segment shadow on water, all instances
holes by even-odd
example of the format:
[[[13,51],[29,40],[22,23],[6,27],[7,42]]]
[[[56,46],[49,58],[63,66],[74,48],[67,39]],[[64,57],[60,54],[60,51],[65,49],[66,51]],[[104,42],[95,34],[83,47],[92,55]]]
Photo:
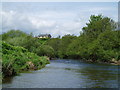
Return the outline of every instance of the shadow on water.
[[[7,84],[12,83],[16,76],[21,76],[21,74],[19,74],[15,76],[6,77],[2,80],[2,84]],[[31,71],[23,71],[20,73],[34,73]]]
[[[85,81],[87,89],[88,88],[105,88],[114,87],[118,88],[119,84],[118,86],[118,78],[119,72],[118,74],[119,70],[118,72],[118,66],[109,65],[107,64],[91,63],[90,64],[89,62],[85,64],[89,64],[84,66],[84,67],[80,65],[80,69],[66,68],[64,69],[67,70],[71,70],[76,72],[81,75],[81,73],[83,77],[84,75],[83,79],[85,77],[84,81]],[[81,63],[83,63],[82,61]],[[81,76],[80,77],[81,79]]]
[[[2,80],[3,85],[4,83],[9,84],[7,83],[12,83],[14,76],[10,76],[12,77],[7,77]]]

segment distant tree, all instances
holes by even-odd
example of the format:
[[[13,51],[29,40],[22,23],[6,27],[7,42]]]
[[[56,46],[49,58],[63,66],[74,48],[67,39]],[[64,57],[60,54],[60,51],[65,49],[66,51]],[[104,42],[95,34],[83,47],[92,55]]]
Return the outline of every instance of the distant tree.
[[[21,37],[27,36],[27,34],[22,31],[18,30],[10,30],[7,32],[2,34],[2,40],[5,40],[10,38]]]
[[[52,38],[48,40],[46,44],[50,46],[54,49],[55,55],[57,58],[58,56],[58,52],[60,45],[61,39],[59,38]]]
[[[97,38],[98,42],[98,46],[102,48],[101,49],[100,51],[102,51],[98,54],[103,55],[99,58],[103,59],[102,58],[105,60],[109,60],[108,61],[112,59],[112,58],[116,58],[114,59],[119,60],[120,58],[120,31],[107,31],[99,35],[98,40]]]
[[[71,44],[73,40],[77,38],[76,36],[68,34],[69,35],[64,35],[61,40],[58,53],[59,57],[64,58],[68,58],[67,51],[67,47],[68,49],[69,44]]]
[[[96,15],[91,15],[90,18],[89,23],[86,23],[87,26],[82,28],[83,29],[83,33],[89,36],[89,38],[94,38],[98,37],[99,34],[102,33],[107,30],[115,30],[117,25],[116,24],[111,18],[105,17],[101,15],[95,16]]]
[[[2,35],[2,40],[12,45],[17,46],[21,46],[27,49],[31,52],[32,52],[36,51],[33,49],[35,49],[41,45],[39,42],[39,40],[33,37],[32,32],[31,34],[27,34],[19,30],[11,30],[7,32],[3,34]]]
[[[50,58],[54,57],[54,50],[51,46],[47,45],[41,45],[43,46],[39,46],[36,50],[37,55],[42,56],[48,56]]]
[[[80,36],[76,36],[68,34],[69,35],[65,35],[62,37],[58,36],[57,38],[44,38],[40,39],[34,38],[32,34],[27,34],[21,31],[15,31],[13,30],[6,33],[2,34],[3,38],[3,40],[12,45],[17,46],[21,46],[27,49],[32,52],[36,53],[41,56],[47,56],[51,58],[53,57],[62,58],[74,58],[86,60],[99,61],[108,62],[112,60],[113,58],[116,60],[120,60],[120,30],[115,29],[117,28],[117,25],[111,18],[100,15],[94,16],[96,15],[92,15],[91,14],[90,19],[88,23],[87,22],[85,27],[83,27],[83,32],[80,32]]]
[[[61,38],[61,36],[59,34],[57,38]]]

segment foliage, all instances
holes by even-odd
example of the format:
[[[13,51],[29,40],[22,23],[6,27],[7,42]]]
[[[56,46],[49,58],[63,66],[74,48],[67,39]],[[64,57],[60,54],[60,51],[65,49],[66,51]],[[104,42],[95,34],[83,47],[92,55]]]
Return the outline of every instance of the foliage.
[[[28,50],[22,47],[17,46],[13,46],[8,44],[4,42],[2,42],[2,52],[3,50],[2,57],[2,68],[3,76],[8,76],[15,75],[19,73],[24,70],[35,69],[39,69],[43,67],[47,64],[49,63],[48,58],[46,57],[40,57],[38,56],[34,53],[28,52]],[[32,62],[31,63],[31,64],[28,63]]]
[[[58,52],[58,56],[61,58],[67,58],[68,57],[67,52],[67,48],[72,41],[77,37],[73,35],[68,35],[70,34],[63,36],[61,40]]]
[[[60,36],[57,38],[42,39],[38,39],[32,36],[32,34],[27,34],[21,31],[17,30],[18,31],[12,30],[6,33],[2,34],[3,38],[3,40],[10,44],[12,44],[11,45],[9,45],[3,42],[4,43],[3,50],[4,48],[3,53],[6,54],[6,53],[11,55],[11,58],[16,58],[11,54],[15,54],[16,51],[18,55],[23,55],[22,58],[26,58],[25,59],[31,56],[37,58],[39,57],[35,55],[43,56],[47,56],[50,58],[72,58],[79,59],[96,61],[103,62],[109,62],[113,59],[118,60],[120,60],[120,30],[116,30],[116,24],[111,18],[100,15],[94,16],[96,15],[92,15],[91,14],[90,19],[88,23],[87,22],[85,27],[82,28],[83,32],[81,32],[80,36],[69,35],[69,34],[64,36],[60,38]],[[6,59],[7,58],[9,59],[7,55],[3,57]],[[14,53],[12,47],[14,47],[15,48]],[[34,62],[36,61],[37,62],[36,58],[34,61]],[[5,47],[7,46],[8,48],[6,49]],[[24,56],[25,54],[26,56],[26,57]],[[34,52],[35,54],[33,54]],[[37,64],[36,62],[35,64]],[[17,67],[16,65],[15,67]],[[20,52],[17,52],[18,51]],[[30,53],[31,52],[33,53]],[[8,62],[9,64],[9,61]],[[23,62],[24,64],[24,61]]]
[[[61,38],[51,39],[52,40],[48,41],[48,45],[50,45],[55,50],[56,56],[60,57],[61,58],[74,58],[88,60],[103,62],[109,62],[113,59],[118,60],[120,60],[120,30],[115,30],[116,28],[116,24],[111,18],[105,17],[101,15],[95,16],[96,15],[91,15],[89,22],[90,23],[86,23],[86,27],[83,27],[83,33],[78,37],[70,35],[66,35]]]
[[[46,44],[52,47],[54,51],[54,56],[57,57],[58,57],[58,50],[60,46],[61,39],[59,38],[51,38],[53,39],[49,39]]]
[[[96,15],[91,15],[90,18],[89,23],[86,23],[87,26],[85,27],[83,27],[83,33],[85,34],[90,38],[94,39],[98,37],[100,33],[102,33],[107,30],[114,30],[116,27],[116,23],[111,19],[107,17],[103,17],[102,15],[94,16]]]
[[[16,46],[21,46],[27,49],[31,52],[34,52],[34,48],[35,49],[41,45],[38,40],[38,39],[35,38],[31,35],[30,35],[18,30],[17,31],[15,30],[11,30],[6,33],[2,34],[3,40],[4,41],[5,41],[10,44]],[[6,36],[7,35],[9,36]]]
[[[47,56],[51,58],[52,57],[54,57],[54,50],[51,46],[47,45],[42,45],[44,46],[39,46],[36,51],[37,55],[42,56]]]
[[[3,33],[2,36],[2,40],[5,40],[11,38],[19,37],[23,37],[27,35],[27,34],[19,30],[10,30],[6,33]]]

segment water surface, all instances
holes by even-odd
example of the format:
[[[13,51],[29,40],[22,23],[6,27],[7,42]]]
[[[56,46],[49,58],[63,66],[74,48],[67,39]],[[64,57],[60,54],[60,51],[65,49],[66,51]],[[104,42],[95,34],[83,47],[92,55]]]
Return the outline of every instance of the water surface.
[[[3,88],[118,88],[118,66],[103,64],[91,63],[83,62],[78,60],[66,59],[59,59],[57,60],[51,60],[51,63],[47,65],[46,66],[46,67],[40,70],[32,71],[28,73],[22,73],[18,76],[7,78],[5,80],[2,85],[3,85]]]

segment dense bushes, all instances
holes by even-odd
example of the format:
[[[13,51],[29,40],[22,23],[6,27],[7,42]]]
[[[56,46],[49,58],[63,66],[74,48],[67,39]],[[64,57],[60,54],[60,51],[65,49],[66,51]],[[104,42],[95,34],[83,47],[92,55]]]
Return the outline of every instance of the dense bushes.
[[[33,34],[27,34],[19,30],[11,30],[3,34],[2,35],[2,40],[7,42],[7,43],[12,45],[15,46],[21,46],[25,48],[31,52],[33,52],[35,48],[41,45],[38,40],[38,39],[35,38],[31,35]]]
[[[47,45],[43,45],[43,46],[38,47],[36,50],[37,55],[42,56],[47,56],[51,58],[52,57],[54,57],[54,50],[51,46]]]
[[[116,29],[116,25],[114,21],[111,19],[107,17],[103,17],[102,15],[94,16],[96,15],[91,15],[89,22],[89,23],[86,24],[86,27],[83,27],[83,32],[80,36],[76,37],[72,35],[66,35],[61,38],[62,39],[56,38],[52,39],[48,41],[48,45],[50,45],[54,49],[57,54],[56,56],[60,57],[61,58],[75,58],[79,59],[95,61],[104,62],[111,62],[113,59],[117,61],[120,60],[120,30],[114,30]]]
[[[82,35],[78,37],[73,39],[72,38],[70,42],[69,43],[68,37],[65,37],[64,35],[64,39],[62,38],[60,39],[58,45],[54,46],[54,43],[56,43],[57,45],[58,40],[54,38],[54,41],[53,43],[53,40],[49,40],[48,42],[48,46],[49,44],[54,50],[56,54],[57,52],[57,55],[55,56],[62,58],[69,58],[82,59],[96,61],[109,62],[113,59],[118,60],[120,60],[120,39],[119,41],[120,34],[117,33],[120,32],[120,31],[105,31],[105,32],[100,34],[97,38],[93,40],[89,40],[89,38],[85,36],[87,35]],[[66,38],[66,41],[64,40]],[[52,42],[53,44],[53,45],[51,44]],[[60,47],[57,47],[58,46]]]
[[[23,32],[19,30],[11,30],[6,33],[2,34],[2,40],[6,40],[12,38],[18,37],[22,37],[26,36],[26,33]]]
[[[41,56],[45,55],[49,57],[53,57],[54,55],[53,56],[54,51],[52,47],[50,46],[45,45],[47,40],[49,39],[39,39],[32,36],[34,35],[30,34],[27,34],[19,30],[11,30],[7,32],[2,34],[2,38],[3,36],[2,40],[6,42],[11,45],[16,46],[20,46],[26,49],[30,52],[35,53],[40,56]]]
[[[33,53],[29,52],[28,51],[28,50],[22,47],[14,46],[12,46],[4,42],[0,42],[2,43],[2,48],[3,46],[2,51],[3,51],[2,54],[2,68],[3,76],[9,76],[18,74],[20,72],[25,70],[26,72],[26,70],[35,69],[39,69],[43,67],[47,64],[49,63],[49,61],[47,57],[45,56],[40,57]]]

